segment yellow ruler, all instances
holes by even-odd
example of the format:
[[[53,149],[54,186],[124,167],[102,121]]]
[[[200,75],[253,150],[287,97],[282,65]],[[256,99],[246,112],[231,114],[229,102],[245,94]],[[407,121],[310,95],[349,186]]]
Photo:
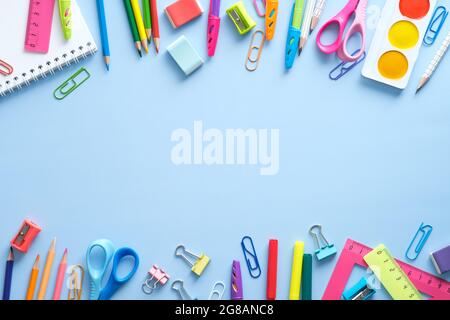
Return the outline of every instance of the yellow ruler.
[[[395,260],[384,245],[381,244],[364,256],[364,259],[370,268],[374,273],[378,279],[383,285],[394,300],[422,300],[421,295]]]

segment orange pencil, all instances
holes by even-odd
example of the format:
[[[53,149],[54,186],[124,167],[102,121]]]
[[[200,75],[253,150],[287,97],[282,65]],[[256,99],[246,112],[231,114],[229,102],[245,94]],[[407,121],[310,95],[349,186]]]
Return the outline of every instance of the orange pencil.
[[[40,285],[38,293],[38,300],[44,300],[47,288],[54,259],[55,254],[55,250],[56,238],[51,242],[51,245],[47,255],[46,260],[44,267]]]
[[[35,262],[32,268],[29,281],[28,287],[26,295],[26,300],[33,300],[35,289],[39,272],[39,264],[40,258],[39,254],[38,254],[35,260]]]

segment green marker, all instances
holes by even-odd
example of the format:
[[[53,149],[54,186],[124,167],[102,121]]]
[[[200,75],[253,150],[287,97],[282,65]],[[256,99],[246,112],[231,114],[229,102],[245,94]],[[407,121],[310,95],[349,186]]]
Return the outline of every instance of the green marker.
[[[65,40],[69,40],[72,36],[72,23],[71,0],[59,0],[59,8],[61,23],[62,28]]]
[[[150,7],[150,0],[142,0],[143,9],[144,21],[144,25],[148,41],[149,44],[151,42],[152,28],[151,14]]]
[[[292,25],[294,28],[299,29],[301,30],[301,26],[302,22],[304,7],[304,0],[296,0],[295,3],[293,16]]]

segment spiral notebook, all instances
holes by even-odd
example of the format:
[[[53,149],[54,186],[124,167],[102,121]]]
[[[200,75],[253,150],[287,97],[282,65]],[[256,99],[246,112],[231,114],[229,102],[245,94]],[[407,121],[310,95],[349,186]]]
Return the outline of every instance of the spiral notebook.
[[[28,17],[29,1],[23,0],[0,0],[0,37],[1,41],[0,52],[0,59],[12,66],[15,71],[10,75],[6,76],[0,75],[0,96],[4,96],[10,93],[15,92],[32,83],[39,81],[48,76],[54,74],[55,71],[64,69],[67,66],[97,52],[97,47],[76,1],[72,0],[72,38],[67,41],[64,38],[58,11],[58,3],[55,4],[49,50],[47,54],[26,52],[24,46]]]

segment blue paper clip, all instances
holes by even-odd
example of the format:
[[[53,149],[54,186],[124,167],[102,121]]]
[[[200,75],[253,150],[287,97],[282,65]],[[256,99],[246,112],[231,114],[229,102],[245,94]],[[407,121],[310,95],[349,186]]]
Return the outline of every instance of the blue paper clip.
[[[310,235],[312,236],[316,244],[317,248],[315,251],[316,258],[320,261],[321,261],[337,253],[337,251],[333,244],[329,244],[322,232],[322,228],[321,225],[313,225],[309,230]],[[314,230],[318,230],[315,233]]]
[[[444,6],[440,6],[435,9],[435,10],[429,24],[426,32],[423,39],[423,44],[427,46],[429,46],[433,45],[440,32],[443,25],[447,17],[449,12],[447,10]]]
[[[253,243],[252,237],[246,236],[242,238],[241,245],[244,255],[249,272],[252,278],[258,278],[261,274],[261,269],[259,263]],[[250,246],[246,246],[245,241],[246,243],[246,240],[250,242],[251,248],[251,250],[248,249]]]
[[[406,258],[410,260],[415,260],[418,256],[422,250],[425,243],[429,237],[433,229],[434,228],[430,225],[425,225],[422,222],[414,237],[409,245],[407,250],[405,254]],[[412,247],[415,242],[417,242],[416,246],[414,250],[414,256],[411,257],[409,253]],[[420,240],[416,241],[419,235],[420,233],[421,235]]]
[[[332,80],[338,80],[352,69],[363,61],[366,57],[366,52],[364,52],[362,56],[357,60],[353,62],[348,62],[344,61],[342,62],[333,69],[331,70],[329,74],[329,78]],[[352,56],[356,55],[359,51],[361,49],[357,49],[352,55]]]
[[[361,280],[349,289],[343,292],[342,296],[344,300],[367,300],[372,297],[375,293],[376,292],[368,282],[366,278],[362,278]]]

